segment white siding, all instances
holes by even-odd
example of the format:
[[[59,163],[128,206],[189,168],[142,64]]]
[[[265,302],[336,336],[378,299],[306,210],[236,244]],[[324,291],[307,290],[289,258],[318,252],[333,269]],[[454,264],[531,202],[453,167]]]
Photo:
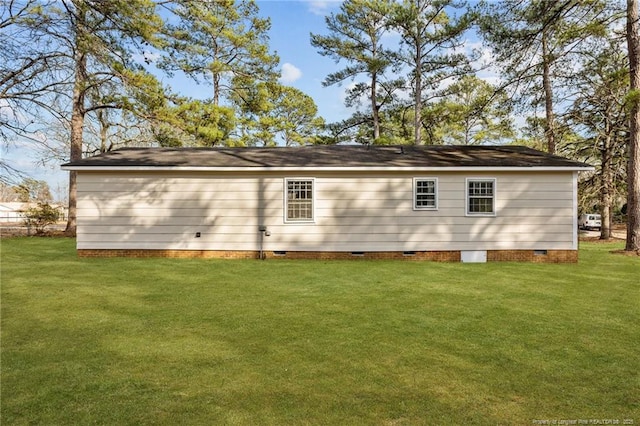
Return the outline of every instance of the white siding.
[[[443,172],[429,175],[438,178],[438,210],[413,210],[413,177],[421,175],[393,173],[387,175],[315,174],[315,211],[313,223],[284,223],[284,178],[293,176],[280,173],[265,174],[171,173],[80,172],[78,178],[78,249],[174,249],[197,250],[260,250],[259,225],[266,225],[271,234],[264,239],[264,250],[293,251],[409,251],[442,250],[541,249],[572,249],[574,240],[573,172],[536,172],[483,173]],[[497,178],[496,217],[470,217],[465,215],[465,178]],[[296,173],[295,177],[311,175]]]

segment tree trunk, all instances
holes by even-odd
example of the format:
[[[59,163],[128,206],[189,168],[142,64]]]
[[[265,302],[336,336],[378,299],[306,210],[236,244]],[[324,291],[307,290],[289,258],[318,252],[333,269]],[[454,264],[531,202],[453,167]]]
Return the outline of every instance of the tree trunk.
[[[103,153],[107,152],[108,148],[108,133],[109,125],[105,110],[96,110],[96,114],[100,127],[100,152]]]
[[[601,231],[600,240],[611,239],[611,225],[612,221],[611,212],[613,180],[611,150],[611,144],[608,127],[605,131],[608,134],[605,136],[604,145],[601,154],[602,161],[601,168],[601,182],[602,186],[600,195],[601,207]]]
[[[468,116],[465,119],[465,132],[464,145],[470,145],[471,139],[471,124],[470,124]]]
[[[379,113],[378,109],[376,92],[377,86],[377,74],[375,71],[372,75],[371,86],[371,102],[373,118],[373,129],[374,133],[373,137],[375,142],[380,138],[380,134]]]
[[[421,79],[422,67],[422,55],[420,43],[417,39],[416,44],[416,59],[414,99],[415,104],[414,125],[414,145],[422,145],[421,131],[422,123],[421,117],[422,103],[422,83]]]
[[[545,133],[547,141],[548,152],[555,155],[556,149],[555,121],[553,107],[553,96],[551,84],[551,73],[550,69],[551,61],[550,55],[548,51],[547,38],[548,37],[546,31],[543,31],[542,36],[542,50],[543,72],[543,85],[545,97],[545,110],[546,114]]]
[[[70,161],[79,161],[82,157],[83,131],[85,114],[84,109],[84,90],[82,87],[84,83],[83,77],[76,77],[73,93],[73,106],[71,122],[71,134]],[[76,172],[71,170],[69,184],[69,204],[68,219],[65,233],[70,236],[75,236],[76,232],[77,202],[77,189]],[[83,69],[86,64],[84,57],[78,65]]]
[[[72,107],[70,143],[70,162],[79,161],[82,157],[83,135],[83,131],[85,115],[85,104],[84,106],[86,83],[87,83],[86,56],[82,50],[80,41],[83,36],[85,18],[84,13],[81,9],[77,8],[78,16],[76,23],[75,46],[74,60],[75,60],[75,78],[72,97]],[[71,171],[69,177],[68,219],[65,234],[72,236],[76,236],[77,198],[77,177],[75,171]]]
[[[630,115],[630,129],[629,148],[627,215],[628,215],[626,249],[628,251],[640,251],[640,105],[637,96],[640,92],[640,44],[638,0],[627,0],[627,37],[630,71],[630,90],[635,96]]]
[[[70,161],[79,161],[82,157],[83,130],[84,120],[83,90],[81,87],[81,78],[76,77],[76,81],[74,85],[73,96],[73,106],[71,122],[71,132]],[[76,232],[77,202],[77,191],[76,172],[71,170],[69,182],[69,192],[68,219],[65,233],[70,236],[74,236]]]
[[[219,73],[213,73],[212,75],[213,91],[213,105],[217,106],[219,105],[220,85],[220,77]]]

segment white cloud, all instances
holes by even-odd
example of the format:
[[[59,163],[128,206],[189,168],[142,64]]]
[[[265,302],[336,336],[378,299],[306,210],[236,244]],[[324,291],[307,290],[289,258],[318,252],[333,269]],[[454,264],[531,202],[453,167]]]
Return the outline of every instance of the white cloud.
[[[292,64],[288,63],[284,63],[282,66],[281,73],[280,82],[285,84],[288,83],[292,83],[302,77],[302,73],[301,70]]]
[[[308,1],[309,7],[309,11],[314,14],[321,16],[324,16],[328,14],[330,9],[335,6],[340,4],[342,0],[312,0]]]

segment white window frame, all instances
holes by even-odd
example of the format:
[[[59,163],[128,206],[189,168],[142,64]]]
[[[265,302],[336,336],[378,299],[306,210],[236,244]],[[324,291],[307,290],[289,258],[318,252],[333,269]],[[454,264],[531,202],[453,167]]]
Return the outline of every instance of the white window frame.
[[[496,217],[496,213],[497,185],[497,178],[473,177],[465,179],[465,186],[464,190],[465,198],[465,210],[466,216],[479,217]],[[470,212],[470,205],[469,184],[472,182],[491,182],[493,185],[493,193],[491,197],[484,197],[487,198],[491,198],[492,202],[492,212]]]
[[[284,192],[283,190],[284,198],[284,208],[283,215],[284,223],[298,224],[305,223],[314,223],[315,219],[315,204],[316,192],[315,190],[316,186],[315,182],[315,178],[309,177],[289,177],[284,179]],[[311,191],[311,218],[289,218],[288,211],[289,213],[289,183],[296,181],[310,181],[312,186]]]
[[[419,211],[426,210],[430,211],[434,211],[438,210],[438,178],[434,177],[413,177],[413,210]],[[418,206],[418,181],[430,181],[434,182],[434,206]]]

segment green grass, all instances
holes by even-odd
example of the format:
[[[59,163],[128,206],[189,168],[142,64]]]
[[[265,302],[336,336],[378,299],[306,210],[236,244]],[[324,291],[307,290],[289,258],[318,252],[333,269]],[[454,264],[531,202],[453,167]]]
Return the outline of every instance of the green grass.
[[[609,253],[620,245],[582,243],[579,264],[559,265],[521,264],[453,264],[381,261],[251,261],[152,259],[77,259],[72,239],[15,238],[2,241],[1,312],[1,419],[3,425],[26,424],[268,424],[407,424],[532,424],[534,420],[591,419],[640,421],[640,259]]]

